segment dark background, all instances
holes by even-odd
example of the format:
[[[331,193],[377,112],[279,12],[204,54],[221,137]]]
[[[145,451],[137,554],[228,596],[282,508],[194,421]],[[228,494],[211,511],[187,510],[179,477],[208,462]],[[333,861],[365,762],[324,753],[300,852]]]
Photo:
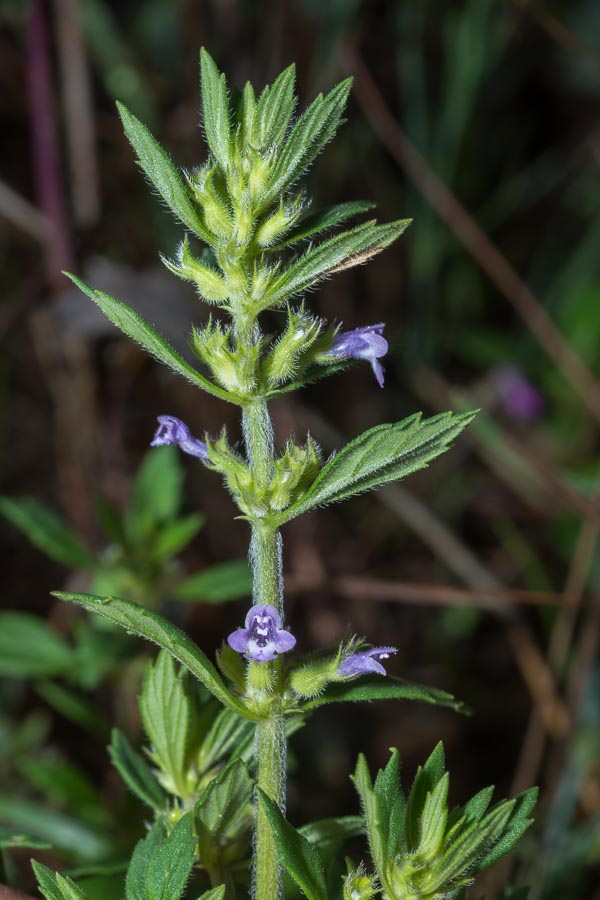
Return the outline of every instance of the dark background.
[[[410,216],[415,221],[399,242],[368,265],[336,276],[308,299],[317,311],[350,327],[384,321],[391,346],[384,392],[364,364],[273,405],[277,435],[312,433],[328,450],[378,422],[392,421],[414,412],[481,407],[479,418],[453,450],[407,483],[307,517],[285,529],[285,570],[289,575],[288,617],[306,651],[339,640],[347,629],[400,649],[390,668],[397,674],[451,691],[474,708],[472,718],[413,704],[336,709],[316,717],[293,741],[294,766],[289,809],[291,821],[355,811],[348,775],[360,749],[378,766],[393,744],[401,749],[408,778],[441,737],[445,740],[457,803],[492,781],[504,795],[538,782],[542,791],[537,824],[511,866],[501,868],[486,886],[492,898],[508,878],[536,885],[534,897],[600,898],[594,868],[600,856],[600,671],[597,654],[600,629],[598,428],[600,417],[599,155],[600,7],[592,1],[477,0],[240,2],[61,0],[25,4],[3,0],[0,57],[1,424],[2,494],[34,496],[61,510],[82,535],[98,543],[91,498],[99,487],[121,506],[160,412],[181,416],[196,433],[236,430],[235,412],[171,376],[104,322],[58,273],[66,267],[138,308],[183,347],[190,321],[207,318],[192,292],[161,270],[158,253],[172,254],[180,233],[140,175],[115,113],[114,99],[122,99],[150,128],[180,166],[194,166],[204,157],[199,121],[198,49],[203,44],[238,87],[248,78],[258,88],[295,60],[301,105],[349,73],[357,77],[345,126],[317,164],[309,186],[319,205],[355,199],[375,200],[381,221]],[[244,555],[248,534],[215,476],[189,461],[185,507],[204,511],[209,523],[192,547],[194,566]],[[14,529],[1,526],[3,605],[57,617],[47,593],[68,583],[66,571],[42,558]],[[242,619],[244,605],[195,609],[187,627],[207,650]],[[87,753],[96,778],[107,778],[105,753],[78,747],[68,727],[57,736],[68,754]]]

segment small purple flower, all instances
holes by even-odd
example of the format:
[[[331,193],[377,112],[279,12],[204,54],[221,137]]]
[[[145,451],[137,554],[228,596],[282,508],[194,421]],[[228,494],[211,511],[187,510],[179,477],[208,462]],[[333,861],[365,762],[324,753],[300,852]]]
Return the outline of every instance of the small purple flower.
[[[397,652],[397,648],[391,647],[377,647],[370,650],[353,654],[345,658],[340,664],[337,670],[336,675],[344,677],[356,677],[364,674],[375,673],[382,675],[387,675],[386,670],[379,660],[386,659]]]
[[[365,359],[370,362],[378,384],[383,388],[384,382],[384,369],[379,361],[388,351],[388,342],[383,336],[384,322],[379,324],[357,328],[351,331],[339,333],[334,339],[332,346],[324,355],[329,358],[344,359]]]
[[[204,461],[208,461],[208,451],[206,443],[192,436],[187,425],[179,419],[173,416],[164,415],[158,417],[159,426],[150,445],[154,447],[169,445],[176,445],[183,451]]]
[[[514,418],[526,422],[534,421],[542,414],[545,404],[544,398],[540,391],[527,380],[519,367],[509,364],[497,366],[493,371],[493,377],[500,401],[505,411]]]
[[[281,616],[275,607],[270,605],[258,604],[250,609],[245,620],[245,628],[239,628],[228,636],[228,644],[236,651],[243,654],[249,659],[259,662],[269,661],[275,659],[277,655],[291,650],[296,643],[295,637],[289,632],[282,628]]]

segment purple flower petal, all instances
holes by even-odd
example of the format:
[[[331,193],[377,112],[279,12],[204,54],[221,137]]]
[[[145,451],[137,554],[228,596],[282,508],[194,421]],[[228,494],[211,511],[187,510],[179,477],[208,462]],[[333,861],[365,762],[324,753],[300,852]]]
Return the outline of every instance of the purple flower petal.
[[[296,639],[292,634],[281,627],[282,623],[280,614],[276,608],[270,605],[262,604],[257,604],[250,609],[246,617],[244,629],[238,629],[228,636],[228,642],[231,647],[254,661],[263,662],[275,659],[277,655],[292,649],[296,643]]]
[[[153,447],[175,445],[179,447],[183,452],[196,457],[204,461],[208,461],[208,451],[206,443],[192,436],[187,425],[179,419],[173,416],[164,415],[158,417],[159,426],[150,445]]]
[[[364,359],[370,362],[379,385],[383,388],[384,380],[384,369],[378,360],[388,353],[388,342],[383,336],[384,323],[379,323],[375,325],[366,326],[338,334],[334,339],[331,348],[323,355],[335,359]]]
[[[342,677],[357,677],[364,674],[375,673],[382,675],[388,674],[379,660],[386,659],[397,652],[397,649],[393,647],[378,647],[370,650],[353,654],[345,658],[338,667],[336,674]]]

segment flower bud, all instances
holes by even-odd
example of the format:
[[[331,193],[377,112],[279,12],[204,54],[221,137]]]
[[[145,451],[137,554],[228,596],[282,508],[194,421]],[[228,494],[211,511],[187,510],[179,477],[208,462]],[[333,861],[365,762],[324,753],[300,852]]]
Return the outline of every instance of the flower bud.
[[[376,878],[372,876],[367,875],[363,867],[359,866],[356,870],[350,872],[344,880],[343,891],[343,896],[344,900],[371,900],[379,891]]]
[[[287,327],[264,361],[263,372],[271,384],[278,384],[290,378],[297,370],[300,359],[313,345],[320,333],[323,320],[310,318],[301,307],[300,311],[289,309]]]
[[[222,304],[228,300],[228,288],[223,278],[216,270],[197,259],[191,251],[187,235],[184,241],[179,245],[176,262],[165,257],[160,257],[167,268],[183,280],[189,281],[195,284],[200,294],[207,302]]]
[[[211,166],[203,166],[188,179],[195,199],[201,205],[206,225],[217,237],[225,238],[231,234],[232,224],[231,213],[227,204],[217,186],[215,181],[217,170]]]

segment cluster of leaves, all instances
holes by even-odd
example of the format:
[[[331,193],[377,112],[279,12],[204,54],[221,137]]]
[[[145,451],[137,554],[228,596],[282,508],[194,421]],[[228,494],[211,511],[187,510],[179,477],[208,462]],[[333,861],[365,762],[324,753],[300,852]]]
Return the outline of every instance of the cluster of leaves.
[[[412,788],[407,797],[403,793],[400,780],[400,755],[395,749],[385,769],[380,770],[373,785],[365,758],[361,754],[353,779],[363,808],[363,826],[367,833],[374,872],[370,876],[362,864],[358,867],[347,859],[348,873],[344,881],[344,900],[364,900],[381,895],[386,900],[465,900],[465,886],[472,884],[475,876],[512,850],[532,822],[529,817],[537,797],[536,788],[525,791],[513,800],[502,801],[489,808],[494,787],[485,788],[463,806],[450,810],[448,806],[449,775],[445,771],[443,746],[439,744],[424,765],[418,769]],[[325,900],[332,896],[327,884],[322,860],[317,849],[285,819],[276,805],[264,794],[259,798],[266,811],[286,870],[308,900]],[[505,895],[526,898],[527,891],[522,889]]]

